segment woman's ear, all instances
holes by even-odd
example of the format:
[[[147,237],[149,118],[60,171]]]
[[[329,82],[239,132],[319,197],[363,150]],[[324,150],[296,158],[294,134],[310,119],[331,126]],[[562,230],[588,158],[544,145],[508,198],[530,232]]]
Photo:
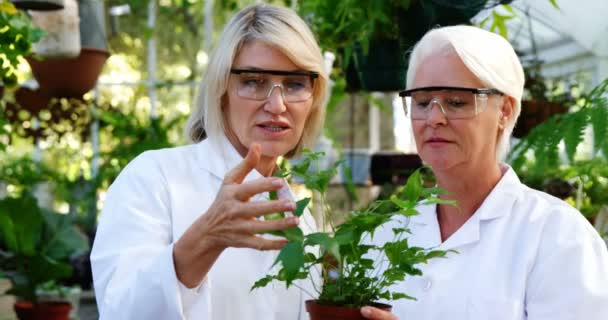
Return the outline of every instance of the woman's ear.
[[[515,104],[515,100],[513,97],[509,96],[503,96],[503,102],[501,106],[500,114],[499,125],[502,129],[504,129],[509,121],[514,115]]]

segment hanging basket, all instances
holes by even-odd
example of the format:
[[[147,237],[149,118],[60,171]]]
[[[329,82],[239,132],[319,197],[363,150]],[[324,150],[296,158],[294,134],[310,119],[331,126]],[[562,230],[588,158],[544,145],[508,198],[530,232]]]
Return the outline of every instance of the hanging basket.
[[[74,58],[67,58],[38,60],[30,56],[26,58],[32,70],[33,74],[40,86],[40,90],[46,94],[53,97],[80,98],[94,87],[105,63],[109,56],[109,52],[105,51],[87,48],[83,48],[79,56]]]
[[[64,8],[64,0],[10,0],[14,4],[16,8],[24,10],[50,11],[55,10],[59,10]]]
[[[405,86],[408,60],[407,57],[407,51],[412,44],[397,40],[391,39],[375,39],[370,42],[369,49],[366,55],[360,45],[356,45],[347,70],[347,82],[350,88],[354,87],[358,84],[363,90],[372,91],[389,92],[402,90]]]
[[[38,42],[34,44],[33,51],[38,55],[47,58],[66,58],[75,57],[79,55],[81,48],[80,30],[78,8],[77,0],[66,0],[65,7],[60,10],[44,12],[31,11],[30,14],[35,25],[45,31],[46,35]]]

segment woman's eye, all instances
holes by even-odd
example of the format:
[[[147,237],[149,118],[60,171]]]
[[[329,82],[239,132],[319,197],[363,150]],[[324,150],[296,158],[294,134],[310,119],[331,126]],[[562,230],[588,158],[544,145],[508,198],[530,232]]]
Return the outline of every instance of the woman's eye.
[[[290,81],[285,83],[285,86],[288,91],[295,91],[300,90],[306,87],[306,84],[302,82],[294,81]]]
[[[257,78],[246,78],[241,80],[241,84],[248,87],[257,87],[263,85],[264,81],[263,79]]]
[[[416,101],[415,106],[418,108],[423,109],[428,107],[430,102],[431,101],[425,100],[421,100],[423,101]]]
[[[448,104],[450,107],[459,108],[465,107],[468,104],[462,100],[452,99],[448,101]]]

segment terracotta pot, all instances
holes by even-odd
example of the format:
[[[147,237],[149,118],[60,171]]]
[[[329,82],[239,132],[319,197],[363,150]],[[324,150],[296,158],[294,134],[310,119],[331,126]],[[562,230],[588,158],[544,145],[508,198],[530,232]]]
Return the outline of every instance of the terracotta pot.
[[[15,302],[14,309],[17,315],[18,319],[23,320],[69,320],[68,316],[71,308],[70,304],[66,302],[41,302],[36,304],[26,301]]]
[[[110,54],[106,51],[88,48],[83,48],[79,56],[74,58],[63,58],[39,60],[32,57],[26,58],[32,70],[33,74],[40,86],[40,90],[46,94],[53,97],[80,98],[94,87],[105,63]]]
[[[306,309],[310,316],[310,320],[366,320],[360,313],[360,308],[344,307],[340,306],[326,305],[318,304],[316,300],[306,300]],[[379,303],[373,303],[369,305],[388,311],[391,311],[392,307],[390,305]]]

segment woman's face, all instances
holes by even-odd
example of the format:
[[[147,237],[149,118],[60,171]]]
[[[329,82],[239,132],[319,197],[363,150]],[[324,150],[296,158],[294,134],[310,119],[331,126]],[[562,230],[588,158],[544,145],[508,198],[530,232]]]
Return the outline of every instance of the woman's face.
[[[280,75],[252,74],[250,79],[246,76],[231,74],[227,92],[227,101],[223,111],[227,127],[227,136],[243,157],[253,142],[260,143],[262,156],[274,158],[285,154],[294,149],[301,137],[307,119],[312,109],[313,96],[302,102],[284,102],[281,91],[294,84],[286,83],[285,78]],[[278,49],[258,41],[252,41],[244,44],[232,65],[232,69],[287,71],[303,71]],[[242,88],[251,88],[258,85],[262,78],[265,82],[269,80],[275,85],[280,84],[284,89],[277,87],[273,88],[269,97],[261,101],[244,98],[244,94],[236,92]],[[287,96],[287,91],[282,93]]]
[[[478,168],[496,162],[496,150],[499,131],[505,123],[505,118],[500,106],[504,99],[498,95],[489,95],[485,109],[472,118],[460,119],[447,119],[437,103],[433,103],[426,120],[411,120],[418,151],[422,159],[432,167],[434,171],[440,170]],[[448,53],[429,56],[421,63],[416,71],[412,88],[439,86],[478,88],[484,88],[483,83],[472,73],[468,69],[455,53]]]

